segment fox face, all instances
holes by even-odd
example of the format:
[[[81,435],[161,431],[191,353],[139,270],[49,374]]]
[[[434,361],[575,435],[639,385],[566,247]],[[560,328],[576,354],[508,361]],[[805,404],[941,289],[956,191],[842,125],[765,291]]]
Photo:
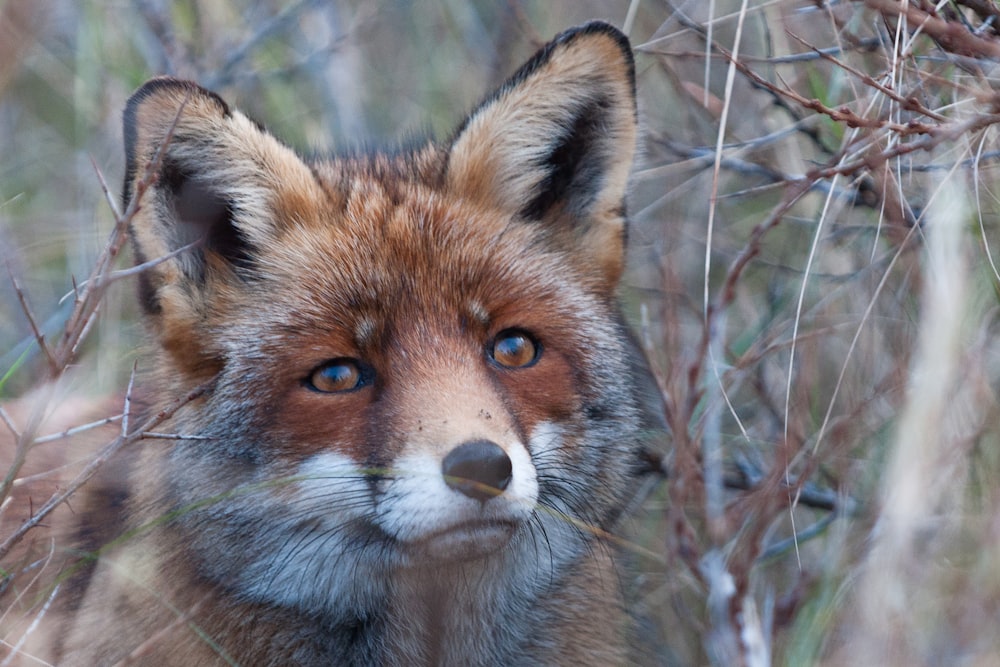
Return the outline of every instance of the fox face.
[[[129,518],[140,534],[113,568],[181,606],[211,598],[217,619],[281,609],[306,615],[320,632],[299,619],[296,632],[325,659],[391,663],[389,655],[466,664],[511,663],[514,650],[555,641],[530,638],[558,621],[604,636],[602,612],[588,620],[586,597],[617,610],[617,594],[596,596],[592,587],[615,581],[601,538],[621,513],[631,490],[639,420],[628,345],[615,297],[624,257],[626,184],[637,139],[632,51],[623,35],[606,24],[592,23],[559,35],[469,115],[449,141],[402,153],[305,160],[213,93],[179,79],[155,78],[136,92],[125,109],[126,199],[139,201],[130,231],[137,260],[152,265],[141,274],[140,297],[153,344],[154,367],[146,380],[146,410],[154,411],[201,386],[205,392],[178,411],[168,425],[176,440],[144,444],[135,467]],[[548,598],[580,606],[577,612],[545,610]],[[185,598],[178,581],[187,582],[203,596]],[[603,581],[571,583],[575,572]],[[143,593],[121,594],[136,606]],[[233,655],[238,643],[218,642]],[[209,618],[201,626],[222,633]]]

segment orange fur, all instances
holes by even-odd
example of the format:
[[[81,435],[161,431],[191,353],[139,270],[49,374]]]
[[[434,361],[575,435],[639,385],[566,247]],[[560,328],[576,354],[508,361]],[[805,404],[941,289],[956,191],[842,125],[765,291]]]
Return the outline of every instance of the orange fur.
[[[153,173],[130,232],[139,262],[183,251],[141,274],[140,295],[153,346],[144,409],[151,415],[207,381],[206,395],[184,406],[163,427],[178,439],[145,442],[126,456],[128,499],[118,518],[127,528],[86,576],[86,591],[64,616],[62,658],[69,664],[105,664],[125,660],[151,665],[236,664],[613,664],[626,662],[628,618],[614,547],[603,538],[615,528],[634,488],[641,418],[629,343],[615,297],[624,259],[624,197],[637,135],[633,67],[627,39],[607,24],[593,23],[560,34],[468,116],[449,143],[427,145],[411,153],[305,161],[217,96],[189,82],[155,78],[134,94],[126,110],[127,199]]]

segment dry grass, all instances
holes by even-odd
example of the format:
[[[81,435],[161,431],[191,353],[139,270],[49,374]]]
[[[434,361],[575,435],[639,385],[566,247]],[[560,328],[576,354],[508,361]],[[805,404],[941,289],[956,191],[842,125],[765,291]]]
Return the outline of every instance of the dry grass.
[[[129,215],[108,204],[100,173],[116,188],[123,172],[119,113],[130,91],[151,74],[166,72],[197,79],[221,92],[298,148],[341,148],[429,132],[443,137],[477,98],[556,31],[589,18],[605,18],[626,28],[636,50],[646,151],[634,179],[631,269],[624,298],[656,369],[670,432],[663,467],[668,479],[656,485],[634,520],[642,642],[659,665],[1000,664],[1000,444],[998,311],[1000,202],[995,183],[1000,102],[992,81],[1000,51],[1000,6],[987,0],[798,2],[787,0],[652,2],[373,2],[169,3],[153,0],[114,3],[11,0],[0,6],[0,259],[6,266],[0,285],[0,398],[17,396],[47,377],[63,377],[55,396],[120,393],[128,383],[139,339],[130,280],[109,281],[119,261],[112,229]],[[36,606],[4,610],[2,640],[16,645],[49,598],[36,596]],[[34,417],[10,419],[22,445],[2,460],[30,460],[48,403]]]

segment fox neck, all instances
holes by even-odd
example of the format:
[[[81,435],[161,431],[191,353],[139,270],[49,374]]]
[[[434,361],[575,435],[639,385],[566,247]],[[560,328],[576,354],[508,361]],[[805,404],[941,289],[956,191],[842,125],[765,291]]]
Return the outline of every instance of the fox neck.
[[[557,551],[526,534],[517,535],[507,549],[488,558],[417,567],[385,568],[354,567],[340,572],[337,578],[349,580],[348,589],[332,593],[324,606],[307,610],[311,616],[320,615],[328,632],[320,642],[345,653],[337,658],[353,664],[412,664],[512,664],[512,656],[499,655],[497,646],[515,646],[532,633],[532,610],[560,584],[559,577],[593,545],[588,545],[561,520],[551,520],[542,532],[561,548]]]
[[[393,577],[390,593],[379,607],[380,611],[374,623],[369,619],[351,639],[351,650],[361,662],[371,663],[374,654],[384,647],[385,655],[378,656],[375,662],[390,664],[394,659],[403,664],[470,664],[476,655],[476,662],[500,664],[511,662],[511,656],[496,655],[496,646],[508,646],[518,637],[524,637],[526,631],[523,611],[537,594],[528,587],[503,589],[491,583],[500,580],[500,572],[488,579],[474,566],[433,572],[412,570]],[[503,635],[509,635],[509,641],[496,641]],[[506,573],[507,581],[514,572]]]
[[[484,665],[517,663],[517,656],[509,653],[524,645],[541,623],[537,609],[561,584],[559,573],[568,571],[567,560],[576,559],[588,547],[581,543],[576,554],[544,552],[530,538],[493,557],[428,567],[339,572],[351,582],[345,589],[333,591],[323,608],[279,605],[244,589],[206,580],[203,573],[188,571],[183,574],[198,581],[190,600],[175,600],[175,607],[198,607],[195,621],[211,636],[231,636],[233,622],[252,628],[254,649],[295,644],[297,652],[304,646],[310,659],[332,664],[419,665],[448,664]],[[176,582],[178,563],[195,564],[188,553],[169,559],[175,566],[165,565],[160,571]],[[242,646],[222,646],[240,663]],[[275,658],[297,663],[300,657],[289,653]]]

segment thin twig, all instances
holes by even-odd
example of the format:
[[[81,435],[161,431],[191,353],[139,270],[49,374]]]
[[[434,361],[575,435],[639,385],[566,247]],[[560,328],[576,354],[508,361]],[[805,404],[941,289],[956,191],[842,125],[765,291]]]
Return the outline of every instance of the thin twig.
[[[151,651],[157,643],[162,641],[172,632],[181,625],[190,622],[195,616],[208,598],[207,594],[199,600],[185,612],[177,615],[172,621],[152,634],[138,645],[133,651],[116,663],[113,667],[124,667],[135,664]]]
[[[75,301],[73,311],[67,321],[64,334],[56,351],[56,358],[61,365],[67,365],[77,350],[85,331],[89,329],[87,322],[91,320],[109,284],[107,279],[114,261],[120,252],[127,238],[127,229],[140,207],[140,203],[147,189],[158,180],[161,164],[191,95],[190,90],[181,101],[174,118],[152,158],[147,164],[142,178],[136,183],[131,199],[123,213],[116,218],[116,222],[103,251],[99,256],[88,280],[75,288],[80,290]]]
[[[0,421],[2,421],[12,434],[15,440],[19,440],[21,436],[14,422],[1,405],[0,408]]]
[[[39,348],[45,357],[49,367],[50,375],[55,376],[58,372],[58,361],[46,341],[44,335],[35,318],[32,310],[28,302],[27,297],[21,285],[14,275],[9,263],[6,264],[11,283],[17,297],[23,313],[28,321],[30,327]]]
[[[33,440],[33,446],[71,437],[90,430],[96,429],[122,419],[122,415],[119,414],[66,429],[60,432],[38,437]]]
[[[880,83],[870,76],[850,66],[841,60],[830,54],[824,53],[793,33],[787,32],[789,36],[807,48],[811,49],[824,59],[852,75],[855,79],[860,81],[866,85],[875,89],[890,99],[898,103],[903,110],[915,112],[941,122],[946,122],[948,118],[926,107],[915,96],[903,97],[891,88]]]
[[[977,35],[955,22],[946,21],[923,10],[913,3],[896,0],[864,0],[864,4],[878,11],[885,16],[895,16],[905,18],[911,26],[915,26],[940,44],[946,51],[966,56],[989,58],[995,60],[1000,60],[1000,45],[994,41]]]
[[[128,228],[139,209],[144,194],[157,180],[164,155],[190,98],[189,92],[181,102],[176,115],[152,158],[147,164],[143,176],[136,185],[131,200],[122,215],[118,217],[104,248],[97,259],[86,284],[82,286],[74,285],[75,299],[73,309],[66,321],[62,335],[50,356],[50,381],[34,406],[15,444],[14,456],[0,485],[0,504],[9,496],[12,486],[25,462],[28,451],[42,422],[55,388],[55,383],[70,365],[96,320],[97,311],[108,285],[107,277],[115,259],[126,241]],[[0,558],[17,541],[9,539],[4,542],[6,549],[0,553]],[[32,323],[40,345],[44,344],[39,328]],[[18,531],[18,541],[24,532]]]
[[[206,80],[206,85],[211,89],[221,88],[229,84],[235,71],[243,60],[259,45],[279,32],[296,20],[301,12],[312,5],[319,4],[321,0],[300,0],[294,4],[283,9],[258,28],[258,30],[237,47],[231,50],[225,62],[218,68],[217,72]]]
[[[104,197],[116,220],[120,220],[123,216],[118,206],[116,199],[111,192],[104,177],[103,173],[92,156],[90,158],[92,166],[101,186]]]
[[[166,254],[128,268],[114,271],[104,277],[104,284],[109,285],[120,280],[134,276],[198,247],[204,245],[204,239],[200,239],[180,247]],[[69,297],[72,293],[68,293],[62,297],[61,301]],[[87,280],[80,284],[82,285],[86,284]]]
[[[129,434],[122,433],[102,449],[74,479],[68,483],[65,489],[55,494],[15,531],[0,544],[0,559],[7,555],[14,545],[21,540],[26,533],[41,522],[55,507],[64,502],[95,474],[111,457],[125,446],[142,438],[143,433],[150,430],[170,417],[183,406],[199,397],[209,390],[211,382],[199,386],[180,399],[146,420],[139,429]]]
[[[14,659],[19,656],[24,645],[32,633],[37,629],[43,618],[49,610],[60,589],[60,585],[56,584],[52,589],[42,606],[18,640],[16,644],[12,646],[9,654],[0,665],[0,667],[6,667],[12,664]]]
[[[174,440],[197,441],[209,441],[214,439],[210,436],[192,435],[187,435],[175,433],[169,433],[148,431],[142,433],[142,439],[163,439]]]

